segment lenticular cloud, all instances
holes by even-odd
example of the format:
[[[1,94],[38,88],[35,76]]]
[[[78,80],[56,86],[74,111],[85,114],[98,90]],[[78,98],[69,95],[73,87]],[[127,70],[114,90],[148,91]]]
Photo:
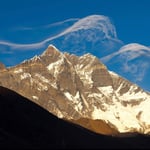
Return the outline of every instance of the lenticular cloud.
[[[70,32],[74,32],[80,30],[85,30],[93,28],[98,29],[104,32],[106,37],[109,38],[117,38],[116,30],[115,28],[110,21],[108,17],[101,15],[94,15],[86,17],[82,19],[81,19],[74,24],[73,26],[66,30],[63,34],[69,33]]]
[[[51,36],[39,42],[25,44],[9,42],[7,41],[0,41],[0,44],[7,46],[15,50],[16,49],[25,50],[30,49],[30,50],[39,48],[44,47],[52,43],[55,44],[55,40],[62,37],[63,36],[68,36],[66,37],[64,37],[63,40],[64,41],[69,38],[67,37],[71,35],[72,35],[76,36],[73,38],[76,38],[75,41],[79,40],[80,41],[79,37],[84,37],[85,43],[86,41],[86,36],[88,39],[92,39],[91,42],[94,42],[96,38],[97,39],[108,39],[117,40],[118,42],[122,42],[117,39],[117,37],[116,30],[114,25],[113,25],[108,17],[101,15],[92,15],[84,18],[78,19],[69,19],[58,23],[54,23],[53,26],[56,24],[58,27],[58,25],[62,26],[64,22],[65,23],[71,21],[69,20],[74,20],[75,23],[62,31],[62,32],[55,34],[57,35]],[[45,26],[40,28],[48,29],[48,26],[51,26],[49,25]],[[97,32],[97,33],[101,32],[101,34],[97,35],[97,34],[95,35],[94,33]],[[32,29],[34,30],[34,28],[32,28],[30,30],[32,36]],[[95,36],[95,39],[92,37],[93,33]],[[56,46],[58,47],[60,47],[59,45],[57,46],[57,42],[56,41]],[[76,33],[78,32],[80,35],[80,36]],[[86,33],[88,30],[88,34],[86,34]],[[82,32],[82,31],[86,31],[86,32]],[[91,32],[89,32],[90,29]],[[92,36],[91,37],[91,38],[88,37]],[[42,40],[42,37],[41,38]]]

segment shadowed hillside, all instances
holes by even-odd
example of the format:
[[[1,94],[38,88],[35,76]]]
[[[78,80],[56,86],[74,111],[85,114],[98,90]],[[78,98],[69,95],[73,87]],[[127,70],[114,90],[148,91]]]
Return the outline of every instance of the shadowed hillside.
[[[64,121],[56,117],[27,99],[21,96],[14,92],[0,86],[0,149],[3,148],[150,148],[150,143],[149,145],[150,138],[139,135],[135,137],[123,138],[119,138],[100,135],[94,133],[80,127]]]

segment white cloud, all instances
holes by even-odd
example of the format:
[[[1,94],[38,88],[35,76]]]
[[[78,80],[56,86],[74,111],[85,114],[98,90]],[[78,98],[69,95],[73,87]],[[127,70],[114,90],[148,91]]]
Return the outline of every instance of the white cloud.
[[[41,29],[39,30],[45,29],[52,28],[50,27],[60,26],[65,23],[71,22],[75,22],[79,20],[79,18],[72,18],[62,21],[50,24],[46,25],[38,26],[30,27],[22,26],[15,28],[11,29],[14,31],[20,31],[23,30],[21,31],[28,30],[34,30]]]
[[[132,81],[137,82],[142,81],[145,75],[149,68],[150,64],[149,57],[150,59],[150,48],[146,46],[136,43],[130,43],[132,44],[128,44],[120,48],[119,51],[118,51],[107,56],[102,58],[101,60],[107,65],[107,63],[114,63],[115,66],[116,62],[118,66],[121,66],[117,69],[120,70],[121,70],[122,74],[125,73],[129,73],[132,78],[133,78]],[[117,70],[116,71],[117,73]]]
[[[35,49],[43,47],[43,44],[45,43],[42,42],[30,44],[19,44],[6,41],[0,41],[0,45],[11,47],[11,49],[22,50],[28,50]]]
[[[114,53],[113,53],[109,55],[105,56],[99,59],[104,63],[108,63],[107,62],[111,61],[111,59],[117,55],[117,52],[116,52]]]
[[[68,33],[73,32],[80,30],[84,30],[88,29],[93,28],[93,27],[98,29],[104,32],[107,38],[112,38],[113,35],[113,38],[117,38],[116,30],[115,28],[110,21],[108,17],[101,15],[91,15],[79,20],[73,25],[62,33],[63,35]]]
[[[47,28],[58,25],[62,24],[69,21],[77,21],[70,27],[69,27],[63,31],[54,36],[52,36],[42,41],[35,43],[24,44],[14,43],[6,41],[0,41],[0,44],[6,46],[11,47],[11,49],[20,50],[32,50],[42,48],[46,46],[46,44],[52,40],[53,40],[69,33],[72,33],[79,30],[83,30],[91,28],[97,28],[105,33],[106,38],[111,38],[111,39],[119,41],[117,38],[115,27],[112,25],[108,17],[100,15],[90,15],[92,16],[88,16],[82,19],[74,18],[63,21],[48,25],[46,25],[40,28]],[[27,27],[22,27],[23,30],[32,30],[32,27],[26,28]],[[96,40],[92,37],[88,37],[91,38],[94,40]],[[93,35],[88,35],[91,36]]]
[[[136,43],[130,43],[132,44],[128,44],[121,47],[118,51],[106,56],[100,59],[104,62],[107,63],[109,60],[110,62],[112,58],[116,56],[119,56],[119,54],[122,59],[123,57],[123,62],[125,58],[126,61],[132,60],[138,57],[143,55],[143,56],[145,55],[149,57],[150,57],[150,48],[146,46]]]
[[[50,24],[46,25],[45,25],[39,28],[49,28],[55,26],[61,25],[65,23],[77,21],[80,19],[78,18],[72,18],[62,21]]]
[[[134,76],[134,81],[137,82],[138,81],[142,81],[148,69],[150,64],[149,63],[140,61],[141,62],[130,64],[127,63],[123,64],[123,72],[129,73],[132,74],[133,78]]]
[[[142,45],[138,43],[132,43],[125,45],[121,47],[119,51],[121,52],[119,53],[123,52],[133,50],[131,51],[136,51],[136,52],[140,50],[144,50],[142,49],[146,50],[150,50],[150,48],[146,46]]]

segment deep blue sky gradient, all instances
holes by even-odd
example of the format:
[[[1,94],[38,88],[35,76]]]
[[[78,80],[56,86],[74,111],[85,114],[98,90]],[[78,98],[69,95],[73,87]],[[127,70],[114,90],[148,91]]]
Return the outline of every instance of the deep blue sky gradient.
[[[95,14],[108,16],[112,21],[116,27],[118,38],[122,40],[126,44],[135,42],[149,46],[150,44],[150,0],[1,0],[0,3],[0,40],[8,40],[9,42],[9,37],[12,36],[17,39],[17,36],[13,35],[9,35],[9,30],[21,27],[35,27],[48,24],[54,23],[60,21],[71,18],[81,18],[90,15]]]

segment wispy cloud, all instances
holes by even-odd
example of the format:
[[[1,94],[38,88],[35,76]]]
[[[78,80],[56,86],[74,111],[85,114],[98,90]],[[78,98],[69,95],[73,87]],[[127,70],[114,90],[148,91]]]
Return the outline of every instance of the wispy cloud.
[[[12,31],[29,31],[35,29],[34,27],[16,27],[18,28],[13,28]]]
[[[66,23],[70,21],[75,21],[74,24],[67,28],[63,31],[53,36],[47,38],[42,41],[35,43],[23,44],[10,42],[8,41],[0,41],[0,44],[6,46],[7,46],[14,50],[32,50],[45,47],[46,44],[53,40],[69,33],[72,33],[79,30],[85,30],[91,28],[98,28],[98,29],[103,31],[103,33],[105,33],[106,38],[111,38],[119,41],[117,38],[115,27],[112,25],[108,17],[100,15],[91,15],[93,16],[89,16],[82,19],[76,18],[69,19],[64,21],[62,21],[55,23],[39,27],[42,28],[51,28],[49,27],[60,25]],[[22,30],[31,30],[36,28],[28,27],[22,27]],[[97,40],[92,37],[92,40]],[[88,37],[91,38],[88,36],[93,36],[91,35],[86,36]],[[19,29],[21,29],[20,27]]]
[[[145,55],[149,57],[150,57],[150,47],[145,46],[137,43],[130,43],[132,44],[128,44],[121,47],[118,51],[106,56],[100,59],[104,60],[102,61],[106,63],[116,56],[120,56],[118,57],[123,58],[122,61],[129,61],[134,59],[138,57],[143,55],[143,56]]]
[[[64,34],[71,32],[77,31],[80,30],[85,30],[89,29],[93,27],[98,29],[104,32],[107,39],[108,38],[117,38],[116,30],[115,27],[110,21],[108,17],[101,15],[90,15],[92,16],[88,16],[82,19],[81,19],[75,23],[69,28],[66,30]]]
[[[56,35],[48,38],[40,42],[28,44],[22,44],[14,43],[7,41],[2,41],[1,39],[0,44],[1,45],[6,46],[11,48],[13,50],[32,50],[41,48],[45,47],[46,43],[48,43],[48,42],[57,38],[65,34],[65,32],[63,32],[61,33]]]
[[[138,82],[142,81],[148,69],[150,64],[148,62],[144,62],[140,61],[137,63],[131,63],[133,64],[124,63],[123,66],[122,70],[123,72],[132,74],[133,78],[134,76],[134,81],[137,82]]]
[[[18,50],[28,50],[35,49],[43,47],[43,42],[36,43],[30,44],[22,44],[14,43],[6,41],[0,41],[0,45],[7,46],[7,47],[11,47],[12,50],[15,50],[13,49]]]
[[[73,23],[79,20],[79,18],[72,18],[62,21],[58,22],[45,25],[39,26],[31,26],[33,27],[29,26],[31,27],[22,26],[11,29],[14,31],[25,31],[38,30],[38,29],[42,30],[47,29],[53,27],[60,26],[66,23],[71,23],[72,22]]]
[[[18,43],[8,42],[10,41],[5,41],[1,40],[0,43],[1,47],[4,46],[9,47],[9,49],[14,50],[33,50],[45,47],[46,44],[52,40],[53,40],[60,37],[61,36],[65,35],[65,34],[69,33],[68,28],[62,32],[58,33],[57,35],[53,36],[47,38],[42,41],[35,43],[24,44]],[[77,21],[80,19],[76,18],[72,18],[70,19],[66,19],[68,20],[58,22],[51,24],[38,27],[19,27],[15,29],[18,30],[33,30],[42,29],[40,30],[44,29],[51,28],[51,27],[61,25],[68,22],[73,21]],[[3,52],[8,53],[8,51],[6,50]]]
[[[71,22],[75,22],[81,19],[79,18],[72,18],[62,21],[50,24],[46,25],[45,25],[39,28],[48,28],[61,25],[65,23]]]
[[[126,45],[120,48],[120,50],[107,56],[102,58],[102,60],[105,64],[110,63],[108,62],[114,63],[114,61],[119,64],[120,68],[118,68],[119,71],[120,69],[122,73],[130,73],[128,74],[132,75],[134,81],[137,82],[142,81],[145,75],[147,70],[149,69],[150,63],[149,59],[150,57],[150,48],[146,46],[136,43],[132,43],[127,45]]]

